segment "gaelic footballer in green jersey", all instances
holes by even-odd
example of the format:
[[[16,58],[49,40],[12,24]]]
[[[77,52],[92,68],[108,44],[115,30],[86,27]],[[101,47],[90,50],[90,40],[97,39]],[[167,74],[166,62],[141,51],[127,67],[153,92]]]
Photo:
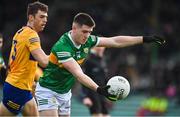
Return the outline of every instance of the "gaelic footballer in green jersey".
[[[161,44],[165,43],[161,38],[153,36],[146,37],[140,36],[122,36],[104,37],[100,37],[92,36],[91,33],[95,27],[95,23],[91,16],[85,13],[78,13],[74,18],[72,24],[72,30],[69,32],[64,34],[53,47],[51,51],[50,58],[49,56],[50,61],[47,67],[44,72],[42,79],[41,77],[36,89],[36,94],[37,100],[39,104],[39,110],[40,116],[56,116],[63,115],[70,116],[70,106],[71,90],[70,90],[75,82],[75,79],[85,86],[98,93],[108,98],[109,100],[116,101],[116,95],[111,95],[108,91],[109,86],[99,86],[87,75],[83,72],[80,66],[84,60],[87,56],[91,48],[97,45],[99,47],[114,47],[118,48],[141,44],[144,42],[155,42]]]

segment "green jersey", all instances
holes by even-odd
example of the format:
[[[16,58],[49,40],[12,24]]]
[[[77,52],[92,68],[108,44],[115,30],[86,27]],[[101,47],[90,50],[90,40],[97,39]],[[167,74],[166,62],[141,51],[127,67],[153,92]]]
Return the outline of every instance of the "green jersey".
[[[0,51],[0,71],[4,65],[5,67],[5,63],[2,55]],[[2,82],[3,84],[4,81],[4,79],[1,73],[0,76],[0,86]]]
[[[55,44],[52,48],[49,58],[49,63],[45,70],[43,75],[39,80],[39,84],[43,87],[45,87],[49,89],[58,93],[62,94],[66,93],[71,89],[75,82],[75,77],[67,70],[63,67],[62,63],[72,59],[76,60],[80,66],[88,55],[90,51],[90,49],[98,44],[98,37],[96,36],[90,35],[86,43],[82,45],[78,46],[77,47],[71,37],[70,32],[68,32],[63,35],[60,38]]]

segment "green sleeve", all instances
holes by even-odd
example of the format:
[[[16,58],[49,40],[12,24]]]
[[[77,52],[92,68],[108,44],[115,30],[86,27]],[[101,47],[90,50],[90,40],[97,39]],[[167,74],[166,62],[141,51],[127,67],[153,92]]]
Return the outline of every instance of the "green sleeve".
[[[91,35],[90,36],[88,40],[92,48],[93,47],[95,46],[98,45],[99,41],[99,38],[97,36]]]
[[[72,59],[71,48],[68,44],[69,43],[60,42],[62,43],[58,42],[54,45],[54,46],[52,50],[52,52],[57,58],[59,63],[61,63],[70,60],[68,59]]]

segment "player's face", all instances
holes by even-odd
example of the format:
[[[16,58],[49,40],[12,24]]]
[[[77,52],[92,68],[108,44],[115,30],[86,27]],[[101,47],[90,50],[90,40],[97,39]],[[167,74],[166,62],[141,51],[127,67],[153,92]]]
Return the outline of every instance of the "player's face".
[[[86,25],[81,25],[83,26],[77,26],[75,30],[75,36],[76,34],[75,40],[78,45],[83,44],[85,44],[88,38],[93,30],[93,27],[90,27]]]
[[[37,32],[42,31],[44,30],[42,29],[44,29],[47,22],[47,16],[48,18],[47,12],[46,12],[39,10],[38,11],[35,15],[33,19],[33,24],[34,28]]]

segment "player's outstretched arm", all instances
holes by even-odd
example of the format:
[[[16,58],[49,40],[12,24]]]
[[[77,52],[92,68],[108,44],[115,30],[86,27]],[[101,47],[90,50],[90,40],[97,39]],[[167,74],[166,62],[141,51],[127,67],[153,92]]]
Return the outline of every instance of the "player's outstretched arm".
[[[81,68],[79,64],[72,58],[71,59],[67,61],[62,63],[64,68],[68,70],[70,72],[71,72],[74,77],[76,77],[76,78],[80,83],[89,88],[95,91],[96,91],[98,86],[90,77],[85,74],[84,73]]]
[[[108,98],[108,99],[113,97],[114,96],[108,93],[108,88],[110,88],[110,86],[99,87],[90,77],[83,73],[82,69],[81,68],[77,62],[72,58],[73,59],[71,59],[67,61],[62,63],[64,67],[65,68],[75,76],[73,77],[76,77],[79,82],[89,88],[102,95]]]
[[[154,42],[160,44],[164,44],[165,42],[166,41],[162,38],[158,36],[115,36],[113,37],[99,37],[99,41],[100,39],[98,46],[101,47],[101,46],[108,47],[114,47],[118,48],[130,46],[139,44],[144,43],[149,43]]]

